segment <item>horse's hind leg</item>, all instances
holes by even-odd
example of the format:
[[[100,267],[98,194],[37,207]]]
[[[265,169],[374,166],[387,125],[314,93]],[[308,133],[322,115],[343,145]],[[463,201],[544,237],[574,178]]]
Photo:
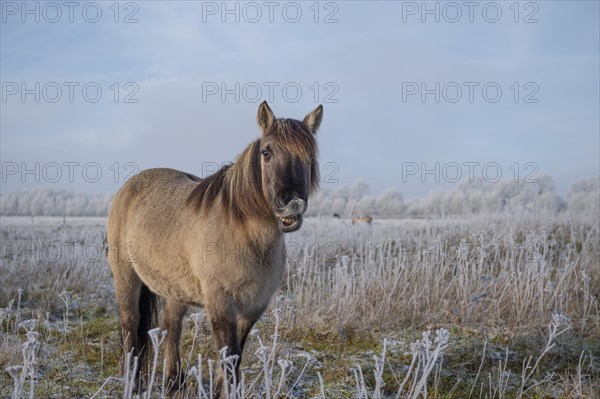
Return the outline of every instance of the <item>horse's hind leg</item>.
[[[179,390],[184,380],[184,376],[182,369],[179,346],[182,329],[182,320],[187,309],[186,305],[182,303],[173,300],[167,299],[161,314],[160,324],[160,328],[167,331],[165,351],[167,363],[166,366],[166,375],[168,379],[169,390]]]
[[[133,356],[139,356],[140,352],[137,333],[140,320],[139,300],[143,284],[129,263],[109,257],[114,281],[116,295],[119,307],[119,314],[120,322],[123,338],[123,349],[124,355],[123,364],[123,368],[127,367],[125,364],[126,354],[133,351]],[[136,377],[136,385],[138,380]]]

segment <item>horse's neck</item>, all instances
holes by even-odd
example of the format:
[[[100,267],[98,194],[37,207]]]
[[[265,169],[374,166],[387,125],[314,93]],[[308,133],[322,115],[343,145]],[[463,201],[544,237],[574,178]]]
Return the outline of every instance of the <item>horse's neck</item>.
[[[268,202],[264,197],[260,188],[252,187],[251,184],[260,184],[251,180],[251,171],[240,170],[242,166],[238,164],[234,164],[230,171],[230,192],[231,200],[235,202],[234,206],[241,212],[241,215],[232,216],[232,220],[238,224],[239,231],[243,231],[247,239],[259,246],[268,246],[280,239],[282,233],[279,231],[275,217]],[[236,216],[241,216],[237,221]]]
[[[229,169],[228,181],[231,200],[243,214],[244,218],[254,218],[259,220],[264,220],[273,219],[273,215],[271,210],[271,206],[265,198],[261,186],[260,177],[255,177],[255,171],[249,169],[246,162],[239,160]]]
[[[281,240],[282,234],[279,230],[276,223],[256,220],[250,220],[244,225],[247,239],[251,241],[256,248],[262,248],[267,249]]]

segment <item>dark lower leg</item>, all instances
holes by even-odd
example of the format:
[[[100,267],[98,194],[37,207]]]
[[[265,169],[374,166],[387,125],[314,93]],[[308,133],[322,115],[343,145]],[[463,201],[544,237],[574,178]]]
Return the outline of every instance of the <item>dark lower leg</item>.
[[[223,374],[227,374],[229,384],[237,383],[238,379],[238,370],[241,357],[241,350],[237,332],[237,321],[235,315],[235,310],[230,301],[225,300],[214,304],[214,306],[207,309],[213,332],[213,340],[215,347],[219,352],[226,347],[225,353],[225,357],[235,356],[233,371],[223,367],[220,370],[216,388],[217,397],[222,397],[222,393],[224,389]]]
[[[184,377],[182,373],[182,368],[179,347],[179,343],[182,331],[182,320],[187,309],[186,305],[176,301],[170,300],[166,300],[165,305],[161,313],[160,328],[167,331],[167,335],[165,339],[166,374],[169,381],[169,390],[179,389],[183,383]]]

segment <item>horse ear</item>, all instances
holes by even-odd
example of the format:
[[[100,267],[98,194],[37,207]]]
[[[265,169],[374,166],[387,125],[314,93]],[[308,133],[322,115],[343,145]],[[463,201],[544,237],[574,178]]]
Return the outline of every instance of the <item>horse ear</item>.
[[[260,105],[258,110],[257,121],[259,126],[264,134],[268,132],[271,126],[275,120],[275,116],[265,100]]]
[[[320,126],[322,120],[323,112],[323,106],[319,105],[317,108],[307,115],[305,117],[303,121],[309,128],[314,134],[316,134]]]

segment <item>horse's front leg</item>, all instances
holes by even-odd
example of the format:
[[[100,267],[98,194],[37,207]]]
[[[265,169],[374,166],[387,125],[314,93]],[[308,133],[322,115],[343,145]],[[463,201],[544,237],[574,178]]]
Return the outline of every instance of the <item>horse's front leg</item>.
[[[241,349],[237,333],[237,313],[232,297],[223,290],[212,296],[210,303],[207,304],[206,308],[213,332],[213,342],[218,352],[226,346],[226,356],[237,356],[235,367],[235,371],[232,373],[223,367],[220,368],[219,375],[215,392],[217,397],[227,397],[224,393],[228,391],[237,385],[239,375],[238,370],[241,357]],[[225,371],[228,377],[227,383],[223,377]],[[229,387],[225,388],[222,384],[229,383]]]
[[[249,334],[253,326],[263,313],[264,309],[261,308],[254,312],[248,315],[238,315],[238,331],[237,335],[240,343],[240,351],[243,352],[246,341]],[[241,363],[241,356],[238,365],[238,369]]]

